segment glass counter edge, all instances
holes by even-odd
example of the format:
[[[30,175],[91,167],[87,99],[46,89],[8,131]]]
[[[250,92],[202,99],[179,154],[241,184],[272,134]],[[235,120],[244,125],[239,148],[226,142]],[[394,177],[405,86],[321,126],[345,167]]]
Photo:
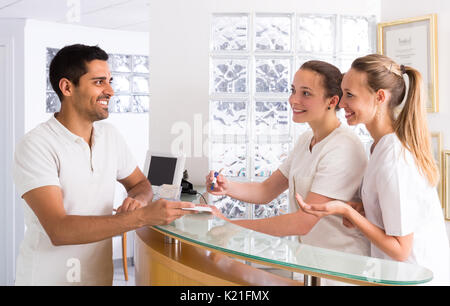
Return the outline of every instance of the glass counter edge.
[[[425,284],[429,282],[433,279],[433,275],[429,278],[421,280],[413,281],[404,281],[382,280],[373,278],[347,274],[325,270],[312,268],[274,260],[263,257],[248,254],[236,251],[213,245],[206,243],[177,234],[160,226],[152,226],[155,228],[163,232],[186,241],[191,242],[198,245],[203,246],[219,251],[240,256],[246,258],[257,260],[263,263],[272,263],[281,266],[289,267],[305,271],[313,272],[326,275],[338,277],[350,280],[353,280],[365,282],[369,284],[377,284],[399,286],[408,286]]]

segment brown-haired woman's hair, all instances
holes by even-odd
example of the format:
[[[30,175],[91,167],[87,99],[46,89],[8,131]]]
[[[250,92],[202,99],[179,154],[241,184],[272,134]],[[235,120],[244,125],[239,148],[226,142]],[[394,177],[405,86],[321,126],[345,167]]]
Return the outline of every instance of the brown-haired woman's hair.
[[[326,62],[316,60],[312,60],[304,63],[300,68],[304,70],[310,70],[315,72],[322,76],[322,86],[324,87],[326,94],[326,98],[331,98],[335,96],[339,96],[339,101],[336,106],[335,111],[339,110],[339,103],[343,95],[341,84],[343,76],[339,69],[333,65]]]
[[[419,71],[411,67],[407,66],[399,65],[386,56],[377,54],[372,54],[356,59],[352,65],[352,69],[366,73],[369,89],[375,92],[381,89],[388,90],[391,94],[391,98],[389,102],[389,114],[392,120],[394,131],[404,147],[411,152],[420,171],[432,186],[436,186],[439,180],[439,172],[431,150],[431,139],[427,124],[426,111],[424,103],[424,93],[422,77]],[[405,97],[406,91],[406,84],[402,74],[406,74],[409,78],[409,88],[404,106],[396,118],[396,110],[402,103]]]

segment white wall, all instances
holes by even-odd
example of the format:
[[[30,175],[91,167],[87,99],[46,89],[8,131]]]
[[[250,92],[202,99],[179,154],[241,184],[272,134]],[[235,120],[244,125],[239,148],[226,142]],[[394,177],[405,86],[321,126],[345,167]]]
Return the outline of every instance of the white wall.
[[[380,11],[379,0],[345,0],[341,1],[327,0],[245,0],[197,0],[193,1],[177,0],[168,0],[164,1],[150,0],[150,65],[151,69],[150,84],[150,90],[152,97],[150,119],[150,147],[157,151],[170,151],[172,143],[180,134],[171,134],[172,126],[178,122],[186,122],[194,132],[194,115],[199,114],[205,127],[209,118],[208,92],[209,88],[209,57],[210,17],[212,13],[227,12],[284,12],[376,15],[379,19]],[[204,178],[208,170],[208,157],[204,154],[199,158],[194,150],[207,141],[208,130],[201,135],[192,133],[191,152],[185,152],[193,157],[187,159],[186,166],[190,174],[190,180],[195,184],[204,184]],[[202,136],[202,142],[197,141]]]
[[[7,87],[6,83],[7,77],[7,70],[8,52],[6,44],[0,41],[0,101],[7,101]],[[6,279],[2,279],[6,276],[7,266],[6,254],[2,254],[0,257],[0,276],[1,278],[0,283],[6,284]],[[8,130],[5,122],[1,121],[0,131],[2,132],[0,139],[0,147],[6,147],[9,137],[3,132]],[[7,232],[3,230],[0,234],[0,248],[7,251],[8,245],[7,241],[8,239]],[[7,207],[9,206],[4,206],[0,211],[0,223],[7,224],[8,220],[7,213]],[[7,150],[2,150],[0,153],[0,160],[2,161],[6,160],[5,155]],[[0,111],[6,113],[6,103],[2,103],[0,106]],[[6,189],[3,184],[0,187],[0,194],[6,194]],[[12,226],[7,226],[10,228]]]
[[[386,22],[413,17],[417,17],[430,14],[437,13],[438,23],[438,53],[439,65],[438,69],[439,73],[439,113],[433,113],[428,115],[428,120],[430,131],[435,132],[441,132],[443,140],[443,150],[450,150],[450,104],[447,102],[450,101],[450,88],[448,85],[450,81],[450,59],[447,54],[450,54],[450,1],[446,0],[427,0],[426,2],[418,0],[399,0],[393,1],[385,0],[381,0],[381,22]],[[450,241],[450,221],[446,222],[447,231]]]
[[[89,45],[97,45],[109,53],[148,55],[148,37],[147,33],[109,30],[73,25],[60,24],[31,20],[27,20],[24,28],[25,38],[25,101],[24,105],[25,127],[25,133],[39,124],[48,120],[52,114],[46,113],[46,47],[61,48],[67,45],[78,43]],[[119,114],[112,113],[107,120],[119,129],[132,151],[141,169],[144,167],[145,155],[148,148],[148,114],[127,113]],[[116,191],[115,207],[119,206],[124,197],[125,189],[117,182]],[[119,239],[114,239],[114,258],[121,258],[121,247]],[[133,257],[133,236],[129,235],[128,243],[128,256]]]
[[[0,72],[2,75],[0,82],[0,119],[1,123],[0,134],[0,146],[1,150],[0,155],[0,183],[1,187],[0,198],[0,231],[2,232],[0,242],[0,285],[12,285],[14,277],[16,253],[23,238],[24,230],[24,223],[22,209],[19,197],[15,196],[14,188],[11,177],[11,166],[13,155],[13,148],[23,133],[24,129],[24,114],[23,110],[24,88],[23,82],[24,72],[24,54],[23,50],[24,40],[24,21],[20,20],[9,20],[7,21],[0,21],[0,48],[2,48],[3,64]]]

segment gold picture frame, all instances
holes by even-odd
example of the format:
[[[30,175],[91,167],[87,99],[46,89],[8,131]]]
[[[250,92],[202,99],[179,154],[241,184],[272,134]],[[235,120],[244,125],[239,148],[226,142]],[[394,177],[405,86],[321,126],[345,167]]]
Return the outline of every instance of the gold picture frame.
[[[450,151],[447,150],[442,153],[443,159],[443,187],[444,209],[444,215],[446,220],[450,222],[450,168]]]
[[[378,24],[378,41],[377,45],[378,53],[385,55],[391,58],[400,65],[410,66],[420,71],[424,81],[424,85],[427,91],[427,111],[431,113],[435,113],[439,112],[438,86],[438,64],[437,41],[437,14],[431,14],[425,16],[398,20],[396,21]]]
[[[431,134],[431,141],[432,153],[436,161],[439,170],[440,178],[437,188],[439,196],[439,198],[443,207],[444,207],[443,188],[443,177],[442,156],[443,158],[442,151],[442,133],[438,132],[434,132],[432,133]]]

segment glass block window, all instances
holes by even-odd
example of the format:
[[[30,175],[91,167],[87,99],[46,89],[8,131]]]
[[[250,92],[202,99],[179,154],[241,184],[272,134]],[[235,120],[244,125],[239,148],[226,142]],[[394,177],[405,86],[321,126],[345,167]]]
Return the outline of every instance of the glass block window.
[[[52,113],[59,112],[61,105],[60,101],[56,93],[53,91],[52,86],[50,82],[49,73],[50,64],[52,60],[56,54],[59,50],[60,49],[51,48],[47,48],[46,51],[46,112],[48,113]]]
[[[214,67],[213,74],[211,80],[213,81],[212,88],[212,93],[247,93],[248,91],[248,59],[234,58],[212,58],[212,67]]]
[[[224,168],[223,173],[232,180],[261,181],[270,176],[287,157],[299,135],[310,128],[304,124],[294,124],[291,119],[292,111],[288,102],[293,75],[304,62],[315,59],[329,62],[340,68],[344,72],[348,70],[352,61],[359,56],[375,52],[376,40],[376,20],[374,16],[365,16],[276,13],[251,14],[239,13],[222,14],[212,14],[210,49],[210,146],[209,163],[210,169],[218,170]],[[287,193],[284,193],[267,205],[252,205],[224,197],[219,199],[222,211],[230,218],[260,218],[272,216],[287,212]],[[358,126],[353,129],[365,144],[371,142],[370,136],[364,126]],[[342,122],[347,124],[342,110],[338,115]]]
[[[313,54],[326,54],[333,55],[336,50],[336,16],[334,15],[329,16],[317,15],[299,15],[297,18],[297,38],[296,51],[300,53]]]
[[[290,111],[289,113],[290,106],[287,101],[270,101],[256,100],[254,107],[254,111],[255,119],[253,122],[254,126],[253,128],[256,135],[289,135],[290,131],[289,132]]]
[[[215,120],[212,123],[212,127],[211,131],[212,135],[246,135],[247,131],[248,119],[248,109],[247,111],[248,101],[211,101],[210,105],[211,117]]]
[[[256,57],[255,62],[256,84],[256,93],[285,93],[289,92],[290,85],[290,81],[292,62],[289,58],[262,58]]]
[[[217,15],[212,21],[212,32],[211,49],[215,51],[242,51],[248,49],[248,14],[225,14],[223,15]]]
[[[276,16],[266,15],[268,16],[260,15],[255,21],[255,51],[268,51],[289,52],[291,49],[291,41],[292,23],[290,15],[280,15]]]
[[[112,87],[113,87],[115,94],[111,99],[109,105],[109,111],[112,113],[148,113],[149,109],[149,61],[148,56],[140,55],[110,54],[108,62],[113,79]],[[54,48],[47,48],[47,84],[46,89],[47,93],[46,98],[46,113],[52,113],[60,111],[61,104],[58,97],[52,88],[49,78],[49,67],[53,58],[59,50]]]

